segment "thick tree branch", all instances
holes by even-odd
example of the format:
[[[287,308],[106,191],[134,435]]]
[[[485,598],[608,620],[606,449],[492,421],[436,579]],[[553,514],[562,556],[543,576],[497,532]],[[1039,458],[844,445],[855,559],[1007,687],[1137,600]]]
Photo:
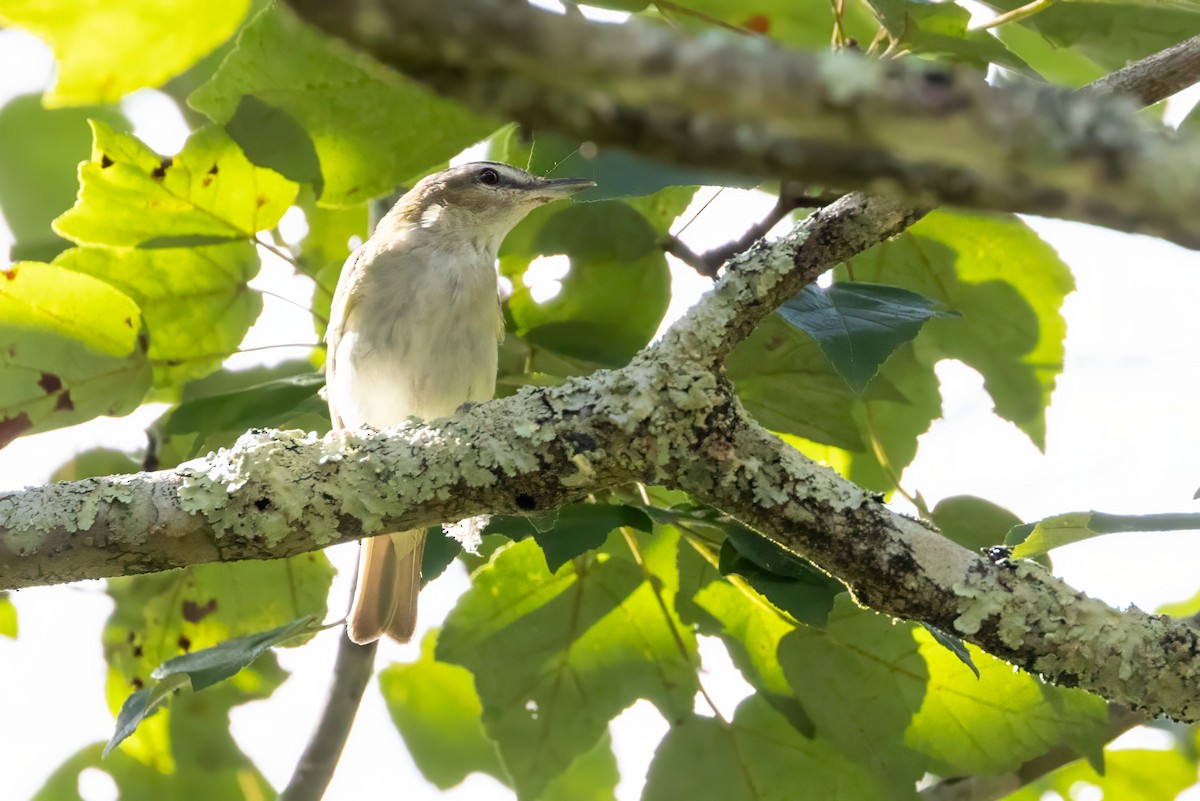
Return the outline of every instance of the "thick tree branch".
[[[1132,101],[1033,85],[990,88],[976,72],[932,65],[913,59],[879,62],[848,54],[792,52],[755,38],[713,35],[689,38],[671,29],[635,21],[609,26],[501,0],[461,0],[448,10],[445,0],[375,0],[333,5],[315,0],[288,0],[304,18],[401,71],[477,109],[499,114],[537,129],[554,129],[578,138],[629,148],[665,160],[887,194],[919,206],[946,204],[1055,216],[1165,237],[1186,246],[1200,248],[1200,144],[1177,139],[1138,121]],[[1172,57],[1172,85],[1185,86],[1195,80],[1200,64]],[[1193,41],[1182,52],[1200,49]]]
[[[1122,94],[1134,98],[1141,106],[1148,106],[1166,99],[1200,80],[1200,36],[1196,36],[1099,79],[1085,88],[1098,94]]]
[[[807,218],[792,235],[772,245],[760,245],[738,259],[697,307],[625,368],[569,381],[558,388],[526,389],[448,420],[386,432],[336,431],[322,438],[298,432],[250,432],[233,449],[169,472],[88,480],[0,495],[0,587],[168,568],[203,560],[279,557],[388,529],[410,528],[485,512],[510,513],[555,507],[594,491],[636,481],[672,486],[723,508],[846,581],[859,600],[881,611],[930,623],[1060,683],[1085,687],[1113,700],[1185,720],[1200,719],[1200,637],[1186,624],[1132,609],[1122,614],[1063,585],[1032,562],[994,564],[952,543],[923,524],[890,511],[870,494],[801,455],[757,424],[742,408],[713,362],[823,265],[834,263],[908,224],[912,212],[889,201],[852,195]]]

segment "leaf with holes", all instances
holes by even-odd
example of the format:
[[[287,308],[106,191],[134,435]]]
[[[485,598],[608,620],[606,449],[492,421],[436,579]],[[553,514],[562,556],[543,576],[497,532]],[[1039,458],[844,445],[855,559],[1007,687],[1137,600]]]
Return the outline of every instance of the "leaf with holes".
[[[253,165],[227,135],[214,125],[194,131],[177,157],[160,157],[132,135],[120,133],[100,121],[92,121],[94,140],[91,160],[79,168],[81,189],[76,204],[55,221],[53,230],[79,244],[121,247],[164,247],[212,244],[252,238],[259,231],[275,226],[296,197],[298,186],[273,171]]]
[[[75,424],[102,415],[126,415],[138,406],[149,389],[151,374],[141,313],[133,299],[119,290],[92,277],[38,262],[20,262],[0,271],[0,448],[19,435]]]

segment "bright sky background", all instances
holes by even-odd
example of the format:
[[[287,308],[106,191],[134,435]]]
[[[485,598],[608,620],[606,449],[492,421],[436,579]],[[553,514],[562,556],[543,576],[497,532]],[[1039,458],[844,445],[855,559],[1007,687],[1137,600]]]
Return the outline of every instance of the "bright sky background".
[[[904,484],[933,503],[951,494],[974,493],[1004,505],[1028,521],[1060,512],[1094,509],[1118,513],[1200,511],[1192,496],[1200,482],[1197,351],[1200,347],[1200,255],[1159,241],[1058,221],[1030,220],[1073,269],[1078,287],[1063,307],[1068,325],[1066,365],[1050,409],[1046,453],[1041,455],[1015,427],[993,415],[979,375],[956,361],[939,364],[945,414],[922,439],[917,461],[904,474]],[[29,799],[53,769],[84,745],[110,737],[113,723],[104,703],[104,669],[99,634],[111,606],[98,581],[16,592],[20,641],[0,638],[0,721],[0,770],[7,798]],[[1200,533],[1115,535],[1055,551],[1055,572],[1074,586],[1115,605],[1153,609],[1162,603],[1190,597],[1199,589]],[[270,699],[235,709],[232,729],[240,744],[278,788],[285,784],[319,712],[333,660],[337,631],[328,631],[303,648],[281,651],[281,662],[293,675]],[[417,774],[374,686],[370,687],[328,799],[402,796],[406,799],[508,799],[512,794],[491,779],[476,776],[444,795]],[[144,442],[144,429],[163,409],[160,405],[131,415],[20,439],[0,452],[0,491],[40,483],[72,455],[101,444],[136,451]],[[614,740],[622,770],[621,801],[638,799],[646,767],[667,725],[647,702],[640,702],[613,723]],[[697,251],[728,241],[765,213],[774,201],[759,193],[725,190],[688,229],[684,238]],[[19,94],[43,90],[52,78],[52,58],[38,41],[16,30],[0,30],[0,104]],[[139,136],[165,155],[179,150],[187,131],[172,103],[157,92],[142,91],[122,103]],[[307,316],[289,304],[267,295],[263,315],[246,340],[246,347],[310,340]],[[748,690],[719,645],[702,644],[707,688],[727,715]],[[437,625],[468,581],[457,563],[423,593],[419,633]],[[266,253],[263,272],[254,285],[307,304],[311,285]],[[684,266],[673,264],[674,299],[667,318],[677,317],[709,284]],[[346,601],[355,545],[328,551],[340,573],[331,595],[331,619]],[[107,776],[94,771],[80,782],[86,801],[110,801],[116,792]],[[380,664],[416,658],[418,648],[387,643],[380,648]],[[236,357],[235,366],[267,363],[297,352],[270,349]],[[1171,105],[1168,118],[1177,121],[1196,99],[1195,91]],[[705,189],[682,220],[687,220],[714,192]],[[6,251],[11,238],[0,220],[0,252]],[[1137,736],[1140,744],[1159,742],[1151,733]],[[288,219],[294,233],[303,223]]]

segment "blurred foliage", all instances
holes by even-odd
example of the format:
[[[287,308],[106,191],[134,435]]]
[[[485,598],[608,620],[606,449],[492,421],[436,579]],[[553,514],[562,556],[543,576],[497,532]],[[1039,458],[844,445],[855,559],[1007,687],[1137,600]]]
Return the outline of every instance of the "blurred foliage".
[[[243,371],[223,367],[263,308],[254,288],[264,241],[312,281],[311,330],[324,334],[332,292],[349,251],[367,235],[368,206],[484,139],[490,156],[548,175],[595,178],[596,189],[533,213],[504,242],[499,268],[509,283],[497,394],[625,364],[659,329],[673,292],[663,242],[702,187],[753,188],[755,181],[718,171],[689,169],[480,117],[298,23],[284,8],[265,2],[0,0],[0,20],[45,39],[59,58],[56,85],[43,96],[18,96],[0,107],[0,210],[13,233],[12,263],[0,275],[0,447],[18,436],[168,401],[140,453],[86,450],[61,467],[56,480],[167,467],[230,444],[249,427],[328,429],[319,346],[301,358]],[[639,698],[653,703],[671,727],[651,759],[644,799],[912,799],[922,776],[993,776],[1062,746],[1082,757],[1010,797],[1074,796],[1087,785],[1127,801],[1167,799],[1196,780],[1195,750],[1106,752],[1106,705],[1092,695],[1051,686],[961,642],[857,607],[838,579],[679,493],[650,487],[590,499],[541,516],[493,519],[480,556],[434,538],[426,555],[429,575],[458,557],[472,570],[472,584],[414,662],[384,667],[378,686],[417,767],[438,788],[452,788],[473,772],[490,775],[525,799],[611,801],[620,778],[608,724]],[[982,497],[949,497],[931,509],[902,481],[922,435],[943,412],[935,365],[954,358],[978,370],[999,414],[1042,448],[1049,400],[1062,368],[1065,328],[1060,310],[1073,280],[1055,253],[1018,217],[942,210],[833,271],[833,285],[806,290],[730,355],[726,369],[747,409],[789,442],[873,492],[903,492],[955,542],[979,550],[1026,532],[1029,552],[1116,530],[1183,527],[1193,520],[1079,514],[1028,524]],[[109,709],[128,708],[118,732],[129,736],[103,760],[99,742],[68,757],[35,798],[80,799],[79,774],[94,767],[112,776],[122,799],[267,799],[275,792],[228,732],[230,710],[270,695],[286,677],[268,648],[306,617],[324,618],[332,569],[322,554],[271,562],[215,564],[109,581],[114,609],[103,633]],[[972,28],[966,4],[912,0],[598,0],[591,4],[705,36],[740,35],[808,49],[857,48],[871,57],[942,59],[996,72],[999,80],[1041,80],[1072,87],[1200,31],[1200,2],[1061,2],[997,29]],[[179,154],[158,154],[134,135],[116,100],[141,87],[159,87],[179,105],[191,133]],[[698,637],[716,638],[754,693],[724,715],[708,707]],[[0,637],[17,637],[16,606],[0,594]],[[548,271],[558,277],[553,298],[535,297],[529,285]],[[309,341],[309,328],[279,333],[280,342]],[[1196,600],[1167,610],[1192,615]],[[1006,11],[1024,0],[988,3]]]

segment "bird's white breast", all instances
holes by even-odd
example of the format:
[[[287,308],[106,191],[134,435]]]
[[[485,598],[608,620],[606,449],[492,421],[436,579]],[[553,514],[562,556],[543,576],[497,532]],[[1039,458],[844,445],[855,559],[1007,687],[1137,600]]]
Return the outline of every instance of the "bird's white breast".
[[[372,260],[355,290],[357,295],[345,320],[335,356],[336,372],[329,382],[331,398],[344,426],[388,427],[413,416],[428,420],[452,415],[463,403],[485,401],[493,396],[497,363],[497,285],[493,256],[468,247],[456,250],[420,242],[401,241],[364,255]]]

